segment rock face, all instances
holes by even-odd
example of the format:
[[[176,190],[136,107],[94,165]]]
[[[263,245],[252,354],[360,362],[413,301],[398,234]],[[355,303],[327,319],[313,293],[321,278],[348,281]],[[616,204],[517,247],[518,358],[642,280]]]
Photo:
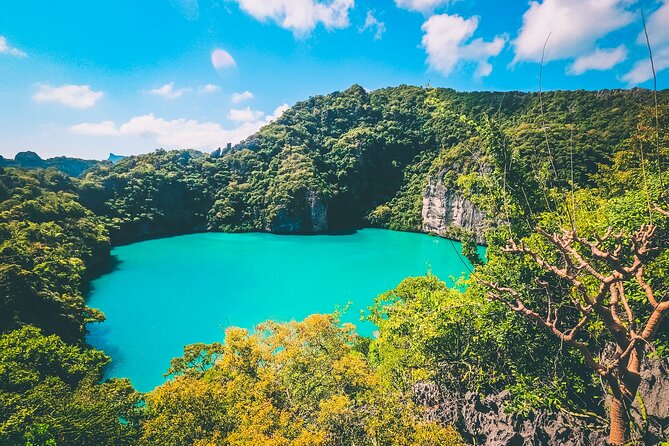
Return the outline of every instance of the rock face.
[[[313,191],[307,191],[301,203],[294,209],[283,207],[279,209],[271,227],[267,228],[268,232],[285,233],[314,233],[323,232],[328,230],[327,216],[328,208],[327,204]]]
[[[327,216],[328,210],[327,204],[312,192],[307,196],[307,202],[309,206],[310,214],[311,231],[316,232],[323,232],[328,230]]]
[[[486,243],[483,236],[484,224],[484,215],[476,206],[454,189],[445,186],[442,179],[444,171],[440,171],[437,175],[431,177],[423,195],[422,218],[422,231],[458,239],[462,231],[475,233],[478,244]]]
[[[496,446],[532,446],[536,445],[557,446],[581,446],[606,444],[606,433],[602,430],[591,430],[578,420],[559,413],[536,412],[524,417],[504,412],[504,404],[510,397],[508,392],[482,397],[470,391],[463,395],[440,392],[435,383],[423,383],[415,387],[416,399],[429,407],[427,416],[432,420],[454,425],[469,444]]]
[[[428,417],[432,420],[454,425],[469,443],[478,445],[499,446],[505,445],[532,446],[536,445],[559,446],[607,445],[607,426],[596,428],[586,425],[581,419],[560,413],[553,413],[545,411],[535,411],[524,417],[504,412],[504,405],[511,395],[504,391],[493,395],[483,396],[470,392],[459,394],[441,389],[434,382],[424,382],[414,386],[414,397],[416,401],[428,407]],[[639,396],[643,403],[643,410],[637,401],[632,412],[637,426],[641,427],[639,435],[642,444],[657,445],[669,438],[669,360],[648,360],[641,371],[642,382],[639,388]],[[645,421],[640,414],[646,412]]]
[[[645,440],[646,444],[658,444],[669,439],[669,360],[652,360],[645,363],[641,371],[641,383],[638,392],[640,399],[635,400],[633,415],[637,424],[646,428]],[[646,420],[638,414],[646,413]],[[639,400],[643,401],[643,407],[640,406]]]

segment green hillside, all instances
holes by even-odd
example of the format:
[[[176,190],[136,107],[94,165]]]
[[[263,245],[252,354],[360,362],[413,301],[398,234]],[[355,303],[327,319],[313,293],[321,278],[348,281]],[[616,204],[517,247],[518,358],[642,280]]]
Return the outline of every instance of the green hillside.
[[[162,151],[95,165],[78,179],[53,169],[0,167],[0,445],[335,445],[446,445],[480,441],[464,426],[441,416],[458,397],[508,395],[506,409],[523,420],[542,418],[538,414],[561,414],[599,438],[610,426],[625,426],[625,436],[652,444],[667,438],[666,420],[635,415],[640,362],[668,357],[669,325],[664,317],[669,243],[666,164],[669,148],[669,91],[660,91],[656,122],[652,91],[634,90],[549,92],[544,94],[471,92],[404,86],[369,92],[354,85],[347,90],[302,101],[242,143],[222,152]],[[85,297],[90,275],[105,269],[111,245],[194,231],[260,231],[306,233],[362,227],[373,226],[409,231],[431,231],[461,239],[476,270],[464,286],[450,290],[434,276],[408,278],[395,289],[379,296],[369,317],[380,328],[377,339],[359,337],[335,315],[322,315],[287,324],[268,323],[255,334],[231,327],[220,344],[186,346],[184,357],[175,359],[168,373],[175,379],[145,396],[134,391],[127,380],[100,381],[108,357],[85,344],[86,324],[103,320],[105,315],[86,306]],[[487,242],[487,262],[477,259],[474,241]],[[426,388],[441,389],[433,396],[417,392]],[[611,407],[622,417],[617,425]]]

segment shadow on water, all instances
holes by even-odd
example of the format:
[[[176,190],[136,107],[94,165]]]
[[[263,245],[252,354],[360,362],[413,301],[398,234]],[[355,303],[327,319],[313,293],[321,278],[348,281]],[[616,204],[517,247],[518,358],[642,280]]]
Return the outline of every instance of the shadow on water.
[[[350,229],[343,229],[327,231],[319,232],[257,232],[261,234],[266,233],[272,234],[274,235],[291,237],[300,236],[312,237],[321,236],[344,236],[353,235],[357,233],[360,229],[356,228]]]
[[[109,328],[104,322],[88,323],[86,328],[87,332],[86,341],[88,345],[102,351],[112,359],[103,369],[103,376],[107,376],[109,370],[114,367],[115,362],[123,361],[123,350],[117,345],[110,344]],[[120,269],[122,262],[116,255],[110,255],[105,261],[101,262],[88,270],[88,274],[83,291],[86,301],[90,297],[94,290],[93,281],[101,276],[112,273]],[[94,324],[94,330],[90,330]]]
[[[88,269],[87,279],[85,285],[83,292],[84,296],[88,298],[94,289],[93,281],[102,276],[119,270],[123,262],[115,255],[111,254],[106,260]]]
[[[103,323],[97,323],[94,330],[89,332],[86,339],[89,346],[95,346],[94,348],[102,351],[112,359],[103,369],[103,375],[107,377],[109,369],[114,367],[115,363],[123,362],[125,358],[121,346],[108,343],[111,338],[109,334],[110,328]]]
[[[330,231],[323,233],[322,234],[322,235],[333,236],[343,236],[356,234],[358,231],[358,229],[342,229],[340,230]]]

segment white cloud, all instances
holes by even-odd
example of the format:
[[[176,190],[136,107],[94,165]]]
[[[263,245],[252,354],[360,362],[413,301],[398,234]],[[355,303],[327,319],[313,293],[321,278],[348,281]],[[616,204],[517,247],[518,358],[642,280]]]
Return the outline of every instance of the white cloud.
[[[669,68],[669,0],[663,0],[662,5],[648,17],[646,22],[649,40],[653,53],[653,60],[656,74],[668,68]],[[653,78],[651,63],[645,50],[646,57],[638,60],[629,72],[620,79],[624,81],[630,86],[638,85]],[[645,33],[642,30],[637,39],[637,43],[646,47],[647,43]]]
[[[180,98],[186,93],[193,91],[203,94],[209,94],[221,91],[220,86],[213,84],[202,85],[196,89],[191,87],[175,88],[175,82],[170,82],[158,88],[152,89],[147,91],[148,94],[159,96],[169,100]]]
[[[378,20],[374,15],[373,11],[369,10],[367,12],[366,19],[364,25],[360,28],[360,32],[363,32],[367,30],[374,30],[374,40],[380,40],[382,36],[386,29],[385,23]]]
[[[153,113],[134,117],[117,127],[110,121],[105,121],[101,123],[83,123],[69,127],[69,131],[76,134],[102,136],[138,136],[152,139],[162,146],[172,148],[188,148],[203,149],[222,146],[228,143],[237,143],[257,131],[267,121],[260,121],[245,123],[235,128],[225,129],[220,124],[213,122],[201,122],[194,120],[181,119],[169,120],[156,117]]]
[[[319,23],[328,29],[344,28],[349,25],[348,13],[354,6],[354,0],[332,0],[328,1],[314,0],[235,0],[239,5],[241,9],[258,20],[264,21],[271,20],[283,28],[292,31],[295,35],[303,36],[311,32]]]
[[[176,83],[172,82],[171,83],[165,84],[161,87],[154,89],[148,91],[148,93],[153,95],[160,96],[166,99],[176,99],[180,97],[185,93],[191,90],[190,88],[186,88],[176,89],[174,87]]]
[[[448,5],[453,0],[394,0],[397,7],[409,10],[414,11],[425,13],[429,13],[442,6]]]
[[[14,47],[10,46],[7,42],[6,38],[4,36],[0,36],[0,54],[7,54],[16,57],[22,58],[27,57],[26,53]]]
[[[47,84],[37,84],[38,91],[31,98],[36,102],[57,102],[63,105],[74,108],[83,109],[93,107],[98,101],[104,97],[103,91],[92,91],[89,85],[65,85],[58,87],[53,87]]]
[[[179,119],[169,120],[157,117],[153,114],[137,116],[118,126],[111,121],[104,121],[100,123],[84,123],[71,126],[68,131],[75,134],[85,135],[122,137],[127,136],[138,136],[152,139],[165,148],[185,148],[206,149],[223,146],[228,143],[238,143],[259,130],[263,126],[278,118],[289,108],[287,104],[282,104],[270,115],[259,114],[255,120],[241,123],[236,127],[228,129],[215,122],[200,122],[196,120]]]
[[[542,50],[550,32],[550,38],[546,49],[545,58],[546,62],[577,57],[592,51],[600,38],[631,23],[634,19],[634,14],[626,9],[631,0],[544,0],[543,2],[531,1],[530,6],[523,16],[523,23],[518,36],[513,42],[515,50],[514,63],[521,61],[540,62],[542,55]]]
[[[76,134],[86,135],[101,136],[116,136],[119,132],[115,125],[115,123],[109,120],[98,123],[83,123],[69,127],[69,131]]]
[[[236,62],[232,56],[226,51],[222,49],[218,48],[213,50],[211,54],[211,62],[214,68],[218,70],[229,68],[236,66]]]
[[[284,112],[290,108],[288,104],[284,103],[277,107],[271,115],[266,116],[266,120],[267,122],[271,122],[281,117],[284,113]]]
[[[652,46],[660,45],[669,42],[669,0],[664,0],[662,6],[648,17],[647,24],[647,28],[650,42]],[[641,32],[637,40],[638,44],[646,45],[645,33]]]
[[[124,135],[136,135],[155,139],[161,145],[184,148],[198,148],[220,146],[228,142],[235,137],[234,130],[226,130],[220,124],[212,122],[199,122],[195,120],[178,119],[169,121],[162,118],[157,118],[152,114],[134,117],[120,126],[120,133]]]
[[[253,110],[249,107],[242,109],[231,109],[228,114],[228,118],[233,121],[238,122],[250,122],[258,120],[263,114],[261,111]]]
[[[493,71],[489,59],[498,55],[504,47],[507,40],[505,36],[497,36],[490,42],[486,42],[479,38],[469,41],[478,27],[478,17],[465,19],[457,15],[440,14],[431,16],[422,26],[424,33],[422,44],[427,54],[427,61],[431,68],[439,72],[445,76],[449,75],[460,61],[469,61],[477,64],[476,76],[485,77]]]
[[[619,47],[608,49],[597,49],[591,53],[580,57],[575,60],[573,64],[568,67],[567,73],[573,75],[580,75],[591,70],[608,70],[627,59],[628,51],[624,45],[617,46]]]
[[[247,90],[246,91],[239,93],[234,93],[231,98],[232,103],[237,104],[241,103],[245,101],[253,99],[254,97],[253,93]]]
[[[197,90],[201,93],[207,94],[210,93],[215,93],[221,91],[221,90],[220,86],[213,84],[207,84],[202,86]]]
[[[632,69],[621,78],[625,82],[630,86],[634,86],[649,80],[653,77],[650,60],[646,58],[636,62]],[[666,46],[654,52],[654,65],[657,73],[669,68],[669,46]]]

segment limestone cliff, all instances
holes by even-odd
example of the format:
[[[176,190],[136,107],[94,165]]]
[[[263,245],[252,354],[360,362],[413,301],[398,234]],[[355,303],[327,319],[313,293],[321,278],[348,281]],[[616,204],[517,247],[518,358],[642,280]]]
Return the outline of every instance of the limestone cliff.
[[[281,233],[317,233],[327,231],[328,227],[327,221],[328,205],[314,191],[308,191],[296,208],[280,207],[277,211],[276,215],[271,224],[266,230],[270,232]]]
[[[328,205],[312,192],[308,197],[307,200],[309,206],[310,214],[311,231],[316,232],[323,232],[328,230],[327,216],[328,214]]]
[[[473,203],[462,195],[456,188],[445,185],[443,181],[445,170],[441,170],[435,175],[429,178],[428,183],[423,195],[422,216],[422,231],[430,233],[435,233],[442,236],[453,238],[458,238],[464,232],[476,233],[477,243],[485,243],[483,234],[484,228],[484,215]]]

